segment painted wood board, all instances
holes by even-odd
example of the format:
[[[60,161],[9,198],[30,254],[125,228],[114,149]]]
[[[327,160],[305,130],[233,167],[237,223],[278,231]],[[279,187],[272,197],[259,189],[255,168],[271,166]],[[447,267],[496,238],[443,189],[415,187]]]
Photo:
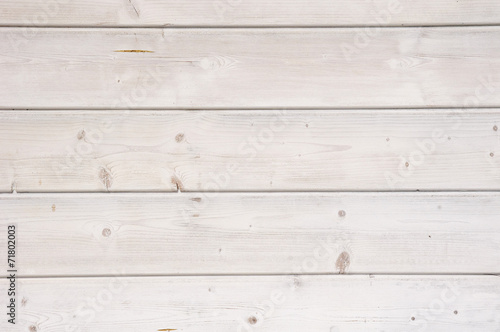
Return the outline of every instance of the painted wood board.
[[[7,332],[30,331],[93,331],[97,332],[150,331],[216,331],[220,332],[247,331],[325,331],[329,332],[394,331],[475,331],[496,332],[500,323],[500,279],[494,276],[317,276],[171,277],[130,278],[66,278],[18,279],[19,292],[18,325],[14,327],[3,318],[0,322],[0,329]],[[1,279],[0,284],[6,287],[7,279]]]
[[[101,1],[65,0],[56,0],[41,2],[34,0],[1,0],[0,5],[1,25],[28,26],[194,26],[355,26],[375,25],[388,26],[411,25],[452,25],[475,24],[500,24],[500,4],[494,0],[459,1],[451,0],[425,0],[421,1],[401,0],[346,0],[324,1],[319,0],[309,1],[301,0],[297,1],[231,0],[198,1],[190,0],[179,1],[171,0],[105,0]]]
[[[50,192],[197,191],[336,191],[447,190],[499,190],[500,184],[500,110],[419,109],[415,110],[336,110],[186,111],[0,111],[0,190],[4,192]]]
[[[18,272],[23,277],[72,276],[108,276],[119,270],[125,275],[311,274],[319,273],[338,274],[368,274],[373,273],[424,274],[431,273],[495,274],[500,272],[500,193],[285,193],[139,194],[0,194],[1,226],[7,235],[7,225],[16,224]],[[1,253],[6,255],[6,245],[1,245]]]
[[[361,38],[359,29],[205,29],[37,29],[2,28],[0,36],[0,91],[0,107],[4,109],[47,108],[117,108],[124,109],[147,108],[339,108],[484,107],[500,106],[500,57],[500,27],[383,28],[366,38]]]

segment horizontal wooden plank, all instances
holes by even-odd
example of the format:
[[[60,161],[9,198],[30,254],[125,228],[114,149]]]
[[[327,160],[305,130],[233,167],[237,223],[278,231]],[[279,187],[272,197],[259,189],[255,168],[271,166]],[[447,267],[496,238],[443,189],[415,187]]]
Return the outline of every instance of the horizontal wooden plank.
[[[494,0],[480,0],[460,2],[453,0],[374,0],[370,1],[362,0],[309,1],[301,0],[291,2],[282,0],[267,1],[261,0],[224,0],[206,1],[186,0],[182,1],[170,0],[155,1],[147,0],[110,0],[94,1],[74,0],[70,1],[56,0],[41,2],[34,0],[1,0],[0,5],[0,16],[2,25],[42,26],[47,25],[74,26],[240,26],[335,26],[374,25],[433,25],[496,24],[500,23],[500,4]]]
[[[7,235],[7,225],[17,224],[18,247],[16,254],[20,276],[107,276],[118,270],[128,275],[221,274],[400,273],[500,273],[500,193],[347,193],[205,194],[171,194],[0,194],[2,232]],[[6,235],[0,239],[2,257],[7,257]]]
[[[0,37],[0,87],[0,106],[5,109],[16,108],[276,108],[285,107],[298,108],[449,107],[500,106],[500,57],[500,27],[393,28],[370,30],[369,35],[358,29],[67,29],[29,29],[3,28]]]
[[[430,110],[398,110],[248,111],[0,111],[0,190],[4,192],[144,191],[295,191],[440,190],[498,190],[500,186],[500,109],[483,110],[434,109]]]
[[[264,276],[260,277],[181,277],[52,279],[18,279],[18,301],[16,325],[9,324],[6,317],[0,321],[0,329],[7,332],[30,331],[80,331],[111,332],[134,331],[218,331],[222,332],[245,331],[327,331],[331,332],[358,331],[479,331],[492,332],[497,331],[500,324],[500,279],[495,276]],[[4,289],[8,281],[2,278],[0,284]]]

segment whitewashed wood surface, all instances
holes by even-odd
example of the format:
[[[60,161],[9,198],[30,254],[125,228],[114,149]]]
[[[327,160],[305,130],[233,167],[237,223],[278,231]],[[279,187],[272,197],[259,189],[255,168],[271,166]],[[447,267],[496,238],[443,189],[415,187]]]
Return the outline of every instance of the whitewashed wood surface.
[[[444,273],[491,274],[500,273],[500,193],[286,193],[138,194],[36,194],[0,195],[1,223],[3,229],[10,224],[17,224],[19,276],[109,276],[118,270],[127,275],[158,275],[265,274],[364,273],[408,274]]]
[[[284,1],[242,0],[185,1],[163,0],[1,0],[0,9],[0,257],[7,257],[7,226],[16,225],[16,326],[8,323],[7,263],[0,270],[1,331],[12,332],[296,331],[333,332],[390,331],[461,331],[500,332],[500,11],[498,0],[309,0]]]
[[[0,107],[5,108],[191,108],[340,108],[477,107],[500,106],[500,27],[398,28],[385,28],[363,42],[358,42],[357,29],[70,29],[38,29],[2,28],[0,36]]]
[[[328,332],[363,331],[497,331],[500,324],[500,278],[493,276],[261,276],[227,277],[207,276],[203,278],[190,277],[110,278],[64,278],[20,279],[18,283],[20,288],[19,298],[24,303],[20,309],[20,324],[14,328],[6,324],[5,320],[0,320],[0,328],[5,332],[32,331],[56,332],[65,331],[121,332],[138,331],[146,332],[165,331],[197,332],[202,331],[224,332],[243,331],[324,331]],[[0,284],[5,285],[7,280],[1,279]]]
[[[18,26],[178,26],[358,26],[375,25],[388,26],[411,25],[437,25],[496,24],[500,23],[500,3],[495,0],[458,1],[454,0],[334,0],[330,1],[314,0],[297,0],[293,1],[275,0],[271,1],[257,0],[221,0],[207,1],[185,0],[105,0],[97,1],[71,0],[54,0],[41,2],[36,0],[1,0],[0,5],[0,24]]]
[[[500,190],[500,110],[442,109],[420,110],[372,110],[190,111],[0,111],[0,190],[4,192],[147,191],[268,191],[368,190],[379,191],[404,190]]]

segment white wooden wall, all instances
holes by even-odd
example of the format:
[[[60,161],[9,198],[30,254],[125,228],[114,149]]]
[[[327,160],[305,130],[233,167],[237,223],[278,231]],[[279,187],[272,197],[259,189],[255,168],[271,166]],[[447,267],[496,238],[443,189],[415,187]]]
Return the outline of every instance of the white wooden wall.
[[[346,332],[355,331],[500,331],[500,41],[500,3],[496,0],[329,0],[264,1],[260,0],[91,0],[1,0],[0,5],[0,257],[0,331],[17,332],[292,331]],[[7,226],[16,225],[16,325],[7,322],[8,289]]]

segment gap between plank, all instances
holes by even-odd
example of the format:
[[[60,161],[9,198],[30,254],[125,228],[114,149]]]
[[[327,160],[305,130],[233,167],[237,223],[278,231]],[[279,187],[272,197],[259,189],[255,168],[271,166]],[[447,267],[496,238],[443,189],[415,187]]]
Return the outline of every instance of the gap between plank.
[[[410,106],[400,107],[396,106],[364,107],[342,107],[338,106],[332,107],[273,107],[214,107],[196,108],[174,107],[145,107],[123,108],[89,107],[46,107],[40,108],[18,107],[14,108],[10,107],[0,107],[0,111],[83,111],[143,111],[235,111],[233,112],[245,111],[327,111],[381,111],[379,110],[397,112],[401,110],[427,110],[431,111],[464,109],[465,110],[489,110],[498,110],[500,106],[491,105],[489,106],[466,107],[448,106],[431,107],[417,106]]]
[[[25,276],[16,276],[16,279],[57,279],[96,278],[180,278],[217,277],[271,277],[294,276],[337,276],[342,278],[357,277],[361,276],[372,277],[399,276],[410,276],[414,277],[425,276],[433,276],[431,277],[441,276],[445,277],[454,276],[458,277],[463,276],[479,277],[482,276],[493,276],[500,277],[500,272],[496,273],[348,273],[344,274],[334,273],[305,273],[295,274],[285,273],[255,274],[251,273],[245,274],[174,274],[170,275],[160,274],[134,274],[112,275],[86,275],[82,276],[76,275],[57,275],[35,276],[23,277]]]
[[[449,190],[445,189],[435,190],[395,190],[386,189],[382,190],[328,190],[320,191],[316,190],[274,191],[264,191],[260,190],[250,191],[232,191],[228,190],[222,191],[192,191],[184,190],[179,192],[177,191],[94,191],[38,191],[4,192],[0,192],[0,196],[25,195],[68,195],[94,195],[98,194],[107,195],[119,194],[124,195],[132,195],[136,194],[141,195],[165,195],[170,194],[174,195],[185,194],[251,194],[249,195],[262,194],[276,195],[285,194],[340,194],[374,194],[378,193],[383,194],[393,193],[398,194],[453,194],[483,194],[487,193],[496,194],[500,193],[500,189],[496,190],[485,189],[463,190]]]
[[[444,24],[420,25],[416,24],[382,25],[311,25],[178,25],[174,26],[170,25],[111,25],[107,26],[87,25],[18,25],[0,24],[0,28],[29,28],[38,29],[42,28],[53,29],[139,29],[168,29],[172,30],[179,29],[326,29],[346,29],[369,28],[396,29],[395,28],[403,29],[406,28],[449,28],[488,27],[500,27],[500,22],[496,23],[456,24]]]

